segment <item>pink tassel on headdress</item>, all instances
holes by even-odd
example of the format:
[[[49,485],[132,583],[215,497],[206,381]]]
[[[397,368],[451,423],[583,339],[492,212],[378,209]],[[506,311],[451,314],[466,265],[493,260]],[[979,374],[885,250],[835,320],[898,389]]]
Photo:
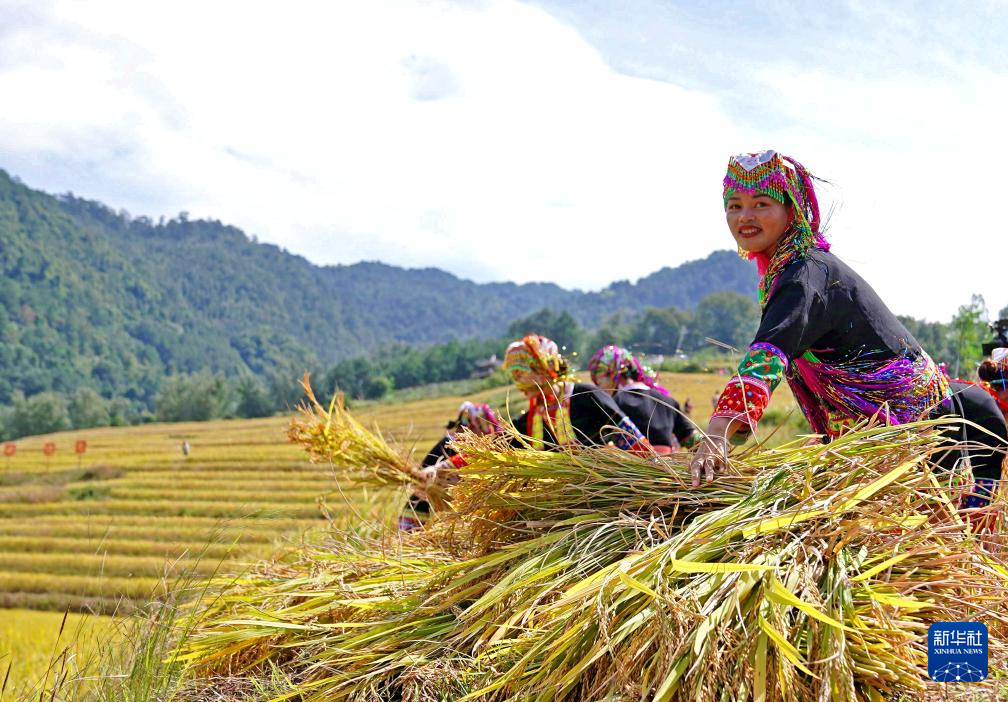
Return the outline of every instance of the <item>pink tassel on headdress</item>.
[[[810,228],[814,236],[814,245],[825,251],[830,251],[830,245],[820,233],[821,218],[820,209],[816,194],[812,175],[803,165],[793,158],[782,154],[781,158],[792,166],[796,171],[801,189],[801,194],[808,212],[808,220]]]
[[[770,263],[770,257],[761,252],[748,252],[748,259],[756,263],[758,274],[761,276],[765,275]]]
[[[810,172],[804,166],[794,159],[782,154],[781,158],[792,166],[798,175],[802,191],[802,195],[809,212],[808,220],[810,227],[813,232],[818,232],[820,221],[820,213],[813,182]]]

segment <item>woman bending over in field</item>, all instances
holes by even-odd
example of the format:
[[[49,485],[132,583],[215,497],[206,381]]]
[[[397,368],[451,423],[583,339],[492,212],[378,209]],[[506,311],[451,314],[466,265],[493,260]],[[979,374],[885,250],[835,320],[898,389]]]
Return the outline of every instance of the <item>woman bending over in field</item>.
[[[479,435],[488,435],[501,431],[501,426],[492,408],[487,404],[478,405],[466,400],[460,407],[457,418],[447,424],[445,434],[431,449],[421,463],[422,474],[430,483],[437,479],[439,471],[450,473],[450,469],[454,467],[451,459],[458,454],[450,444],[459,432],[469,431]],[[409,531],[421,527],[430,516],[431,509],[426,492],[417,488],[410,497],[399,519],[398,525],[400,530]]]
[[[1008,348],[994,348],[990,358],[983,361],[978,369],[979,384],[992,396],[1006,420],[1008,422]]]
[[[503,366],[510,374],[520,392],[530,401],[527,411],[514,420],[515,428],[527,437],[532,445],[538,448],[552,448],[575,445],[599,446],[611,443],[625,450],[651,450],[648,441],[638,427],[608,394],[595,385],[576,382],[569,373],[567,362],[560,354],[555,341],[536,335],[529,335],[509,345],[506,351]]]
[[[617,406],[644,432],[657,453],[670,453],[681,446],[692,447],[699,437],[696,427],[682,410],[679,404],[657,380],[657,374],[651,369],[643,365],[635,355],[626,349],[615,345],[608,345],[598,349],[589,362],[588,367],[593,382],[599,387],[612,395]]]
[[[984,360],[978,368],[979,386],[991,396],[1006,422],[1008,422],[1008,348],[994,348],[990,358]],[[981,507],[997,492],[999,483],[1002,496],[1006,487],[1001,474],[995,471],[976,471],[976,484],[972,494],[965,497],[964,504],[968,507]]]

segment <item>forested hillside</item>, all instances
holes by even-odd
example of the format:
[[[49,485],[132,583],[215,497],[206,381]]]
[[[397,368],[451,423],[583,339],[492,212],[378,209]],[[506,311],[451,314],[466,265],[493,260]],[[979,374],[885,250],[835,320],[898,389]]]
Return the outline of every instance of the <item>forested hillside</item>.
[[[161,223],[116,212],[103,204],[65,195],[57,197],[32,190],[0,170],[0,331],[0,402],[9,402],[17,390],[27,396],[50,390],[68,394],[88,385],[107,398],[120,397],[150,406],[164,376],[206,370],[233,376],[248,372],[263,378],[274,372],[334,362],[396,343],[418,344],[501,336],[512,321],[541,308],[569,311],[581,325],[592,326],[613,312],[650,306],[692,308],[709,292],[728,288],[751,296],[755,278],[752,268],[727,251],[672,269],[665,268],[636,283],[619,282],[598,293],[571,292],[552,284],[477,284],[436,269],[407,270],[379,263],[321,267],[272,245],[257,243],[239,229],[214,221],[191,221],[184,215]]]

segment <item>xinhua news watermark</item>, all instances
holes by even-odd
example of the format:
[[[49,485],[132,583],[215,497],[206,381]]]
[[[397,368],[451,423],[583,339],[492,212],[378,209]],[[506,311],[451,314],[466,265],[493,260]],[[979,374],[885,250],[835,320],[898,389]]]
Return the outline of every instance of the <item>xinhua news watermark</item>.
[[[936,682],[953,683],[980,682],[988,676],[988,630],[985,624],[973,622],[933,623],[929,628],[928,637],[928,665],[930,678]]]

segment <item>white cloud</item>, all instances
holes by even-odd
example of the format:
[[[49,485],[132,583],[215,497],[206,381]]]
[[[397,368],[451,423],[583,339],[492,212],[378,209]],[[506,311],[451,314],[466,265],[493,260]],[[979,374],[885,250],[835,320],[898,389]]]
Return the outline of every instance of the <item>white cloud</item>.
[[[837,185],[825,189],[840,206],[831,233],[835,252],[850,261],[895,311],[945,321],[976,292],[984,295],[994,314],[1008,302],[1008,280],[999,250],[1005,243],[1005,224],[996,216],[1001,154],[1008,153],[1008,140],[999,118],[1008,112],[1008,77],[972,63],[950,65],[949,76],[922,84],[905,76],[880,76],[874,79],[837,77],[814,68],[796,71],[793,66],[763,71],[768,90],[777,91],[777,110],[802,117],[807,129],[777,133],[778,141],[797,154],[813,154],[816,160],[805,164]]]
[[[579,35],[541,10],[503,1],[472,5],[384,3],[292,5],[279,16],[274,5],[241,3],[68,3],[56,5],[53,22],[24,38],[44,53],[0,74],[0,88],[21,110],[3,114],[4,152],[44,150],[105,160],[109,139],[126,142],[136,153],[126,166],[152,189],[170,185],[163,209],[222,218],[324,263],[376,258],[396,263],[443,265],[465,276],[470,260],[482,277],[555,280],[565,285],[596,286],[701,255],[726,241],[717,217],[717,184],[726,146],[739,138],[709,97],[666,84],[617,75]],[[70,183],[66,187],[133,208],[99,183]],[[70,26],[77,41],[46,41]],[[705,178],[697,178],[696,164],[706,165]]]
[[[741,92],[703,91],[621,74],[573,28],[542,10],[511,0],[459,3],[380,0],[352,3],[173,2],[154,3],[96,0],[14,11],[0,56],[0,163],[36,186],[75,192],[152,216],[181,211],[221,219],[324,264],[374,259],[402,265],[435,265],[475,279],[550,280],[566,286],[599,287],[615,279],[632,278],[732,245],[720,213],[720,180],[728,153],[772,145],[795,154],[843,186],[843,208],[833,227],[837,251],[856,264],[897,311],[944,319],[975,290],[987,294],[991,305],[1008,303],[1008,285],[1000,284],[992,257],[969,258],[988,241],[986,211],[978,192],[997,172],[991,149],[1005,150],[994,120],[1003,113],[1004,78],[967,64],[951,64],[948,78],[922,85],[911,73],[856,80],[819,65],[760,63]],[[963,273],[943,248],[950,241],[973,270]]]

